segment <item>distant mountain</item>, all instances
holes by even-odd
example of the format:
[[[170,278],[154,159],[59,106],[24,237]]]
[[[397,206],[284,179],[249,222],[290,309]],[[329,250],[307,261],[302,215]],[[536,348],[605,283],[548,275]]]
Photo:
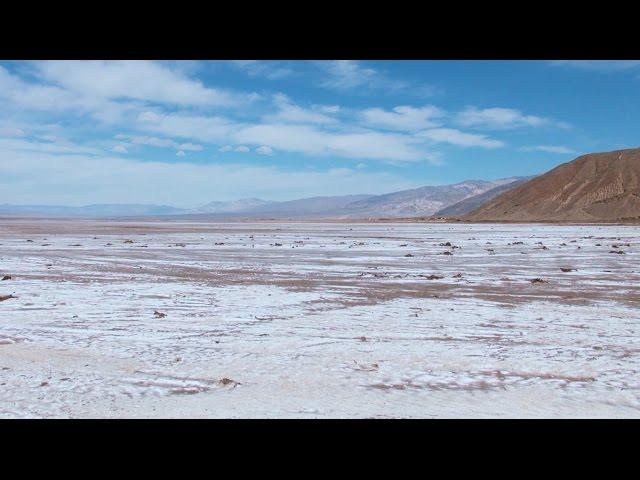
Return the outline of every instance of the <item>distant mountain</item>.
[[[277,216],[288,216],[299,217],[303,216],[332,215],[339,215],[344,213],[348,206],[356,202],[364,200],[373,197],[372,195],[347,195],[343,196],[325,196],[305,198],[295,200],[279,202],[275,202],[248,210],[243,213]]]
[[[193,209],[192,213],[231,213],[242,212],[266,206],[276,202],[274,202],[255,198],[250,198],[246,199],[225,202],[219,201],[213,201],[200,207]]]
[[[507,191],[516,187],[535,177],[523,177],[508,183],[503,184],[482,193],[469,197],[465,199],[438,211],[435,215],[447,217],[459,217],[468,214],[490,200]]]
[[[6,205],[0,205],[0,214],[25,215],[70,216],[107,217],[174,215],[186,213],[186,210],[169,206],[137,204],[97,204],[77,207],[63,206],[21,205]]]
[[[355,195],[315,197],[279,202],[270,202],[254,199],[237,201],[239,208],[231,208],[227,202],[214,202],[193,211],[197,213],[206,213],[213,217],[225,218],[236,217],[259,219],[264,218],[282,219],[309,218],[368,218],[429,216],[444,207],[502,185],[510,183],[515,179],[509,178],[495,181],[472,180],[451,185],[431,186],[379,195]]]
[[[581,156],[498,196],[464,217],[469,220],[490,221],[566,221],[587,222],[633,220],[640,220],[640,148],[600,153],[594,153]]]
[[[446,207],[476,196],[513,182],[513,177],[494,181],[472,180],[450,185],[429,186],[379,195],[354,195],[310,197],[287,201],[270,201],[254,198],[243,199],[232,201],[213,201],[197,208],[184,209],[158,205],[123,204],[102,204],[77,207],[57,206],[32,206],[0,205],[0,214],[27,215],[103,217],[164,216],[186,216],[207,219],[270,219],[341,218],[345,219],[374,218],[423,217],[432,215]]]
[[[372,216],[379,217],[396,217],[429,216],[435,214],[438,210],[472,196],[477,195],[504,183],[508,183],[513,179],[504,179],[495,181],[472,180],[450,185],[428,186],[381,195],[373,196],[357,202],[352,203],[347,206],[345,214],[352,217]]]

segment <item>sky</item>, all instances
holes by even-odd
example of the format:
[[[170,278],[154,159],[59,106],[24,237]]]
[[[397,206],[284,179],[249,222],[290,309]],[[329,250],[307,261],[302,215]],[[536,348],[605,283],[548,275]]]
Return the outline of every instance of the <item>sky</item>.
[[[43,205],[82,205],[104,203],[139,203],[194,207],[210,202],[250,198],[285,200],[320,195],[379,194],[422,186],[539,174],[585,153],[640,146],[637,114],[640,103],[640,61],[241,61],[0,61],[0,204]]]

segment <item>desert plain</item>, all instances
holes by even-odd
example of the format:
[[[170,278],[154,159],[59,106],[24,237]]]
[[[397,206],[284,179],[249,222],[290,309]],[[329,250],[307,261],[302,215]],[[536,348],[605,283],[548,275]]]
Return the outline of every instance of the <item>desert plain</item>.
[[[183,221],[0,218],[0,328],[0,417],[21,418],[421,418],[640,417],[640,227],[633,225],[282,222],[226,223]]]

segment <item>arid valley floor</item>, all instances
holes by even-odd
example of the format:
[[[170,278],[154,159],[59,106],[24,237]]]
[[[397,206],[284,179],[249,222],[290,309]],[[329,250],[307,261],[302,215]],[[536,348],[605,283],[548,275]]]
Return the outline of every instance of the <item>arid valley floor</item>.
[[[640,417],[640,226],[591,225],[523,225],[423,223],[229,223],[0,219],[0,278],[0,319],[0,417],[294,417],[298,418],[479,417]]]

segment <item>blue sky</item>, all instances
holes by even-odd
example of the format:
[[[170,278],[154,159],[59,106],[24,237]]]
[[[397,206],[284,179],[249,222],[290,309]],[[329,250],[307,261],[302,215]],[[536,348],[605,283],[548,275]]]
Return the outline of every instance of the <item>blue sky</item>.
[[[470,179],[491,179],[540,173],[584,153],[639,146],[637,113],[640,97],[640,61],[215,61],[31,62],[0,62],[0,203],[29,204],[156,203],[188,207],[213,201],[253,197],[282,200],[308,196],[387,192],[426,185],[452,183]]]

